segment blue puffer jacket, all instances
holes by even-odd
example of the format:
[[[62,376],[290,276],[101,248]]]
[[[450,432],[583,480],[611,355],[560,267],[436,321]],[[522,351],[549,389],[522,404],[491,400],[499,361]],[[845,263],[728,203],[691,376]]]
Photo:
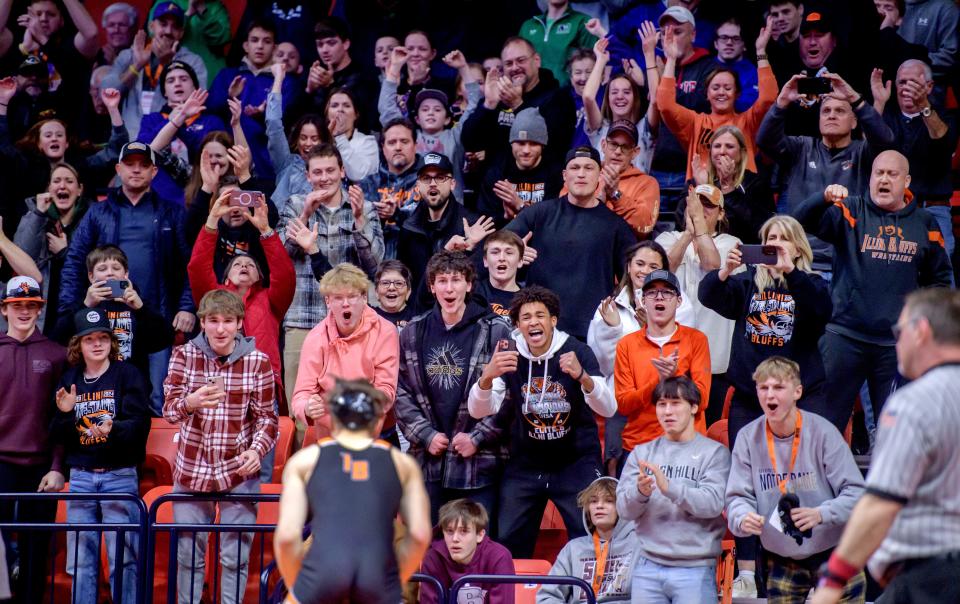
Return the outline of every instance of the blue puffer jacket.
[[[191,254],[191,244],[186,240],[184,228],[185,210],[174,203],[161,198],[152,189],[141,199],[140,204],[152,204],[155,212],[154,222],[157,232],[154,241],[153,256],[156,260],[159,277],[161,300],[148,300],[170,321],[178,311],[194,312],[195,308],[186,274],[186,266]],[[119,245],[120,207],[122,190],[113,188],[105,201],[92,204],[78,226],[68,249],[61,277],[60,313],[68,312],[82,302],[89,283],[87,278],[86,261],[87,254],[98,246],[110,244]]]

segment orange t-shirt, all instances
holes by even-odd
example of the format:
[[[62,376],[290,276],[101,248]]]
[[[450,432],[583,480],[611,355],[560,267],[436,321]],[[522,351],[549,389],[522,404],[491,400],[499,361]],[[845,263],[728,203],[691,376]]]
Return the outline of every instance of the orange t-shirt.
[[[747,147],[747,169],[756,173],[755,157],[756,153],[755,141],[756,133],[764,116],[776,100],[778,93],[777,83],[772,70],[769,66],[758,67],[758,98],[748,110],[742,113],[717,114],[709,113],[699,113],[678,104],[676,100],[676,81],[674,77],[663,77],[657,90],[656,101],[662,117],[667,126],[687,151],[688,161],[686,178],[692,178],[692,160],[694,153],[699,153],[702,160],[706,163],[709,159],[708,141],[715,130],[723,125],[734,125],[743,132]]]
[[[696,431],[706,435],[705,411],[708,405],[711,381],[711,364],[707,336],[695,329],[678,325],[677,330],[662,349],[647,337],[646,327],[623,337],[617,344],[614,373],[615,381],[615,393],[619,413],[628,417],[622,436],[623,450],[629,451],[639,444],[653,440],[662,435],[663,431],[658,421],[652,399],[653,392],[660,380],[659,375],[651,360],[660,356],[668,356],[679,350],[676,375],[685,375],[691,378],[700,392],[701,402],[695,419]]]

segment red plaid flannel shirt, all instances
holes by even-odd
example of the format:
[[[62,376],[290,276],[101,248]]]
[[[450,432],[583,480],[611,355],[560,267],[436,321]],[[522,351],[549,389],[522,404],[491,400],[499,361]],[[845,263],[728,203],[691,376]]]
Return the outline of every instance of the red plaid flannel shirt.
[[[209,357],[193,342],[174,348],[164,386],[165,402],[163,411],[168,423],[180,423],[179,444],[173,480],[187,489],[200,492],[216,492],[229,490],[249,478],[238,474],[240,463],[236,456],[249,449],[256,452],[262,459],[275,445],[278,434],[278,419],[274,407],[275,392],[273,371],[268,357],[256,349],[229,363],[221,363],[219,359]],[[213,409],[201,409],[191,412],[186,405],[186,396],[206,384],[206,376],[223,375],[227,397],[226,402]]]

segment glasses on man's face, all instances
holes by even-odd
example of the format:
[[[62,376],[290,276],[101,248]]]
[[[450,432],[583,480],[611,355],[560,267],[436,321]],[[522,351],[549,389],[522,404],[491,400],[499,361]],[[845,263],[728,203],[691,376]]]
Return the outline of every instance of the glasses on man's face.
[[[532,57],[531,55],[526,55],[528,56],[519,57],[515,59],[509,59],[502,62],[503,69],[509,69],[516,65],[517,66],[524,66],[529,62]]]
[[[618,151],[626,154],[631,153],[635,149],[635,145],[629,143],[625,144],[617,143],[610,139],[606,139],[606,144],[608,148],[612,151]]]
[[[738,43],[742,42],[742,38],[739,36],[718,35],[717,39],[722,43]]]
[[[667,289],[654,289],[643,293],[643,298],[646,300],[658,300],[656,299],[671,300],[676,298],[677,294],[675,291]]]
[[[404,288],[406,286],[406,282],[402,280],[382,280],[377,283],[378,286],[383,288],[388,289],[392,287],[398,289]]]
[[[453,178],[449,175],[437,175],[435,176],[422,176],[418,177],[419,181],[425,184],[445,184],[449,182]]]
[[[333,295],[327,296],[327,300],[328,306],[341,305],[350,305],[358,303],[364,296],[358,292],[353,294],[345,295]]]

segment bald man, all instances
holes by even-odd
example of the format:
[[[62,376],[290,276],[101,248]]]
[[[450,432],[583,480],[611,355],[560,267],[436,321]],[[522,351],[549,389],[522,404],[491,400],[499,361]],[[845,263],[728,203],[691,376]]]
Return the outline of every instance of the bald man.
[[[896,341],[892,329],[907,294],[923,287],[950,287],[952,270],[944,246],[944,239],[935,219],[913,201],[913,195],[907,189],[910,183],[909,163],[904,155],[895,151],[884,151],[873,162],[867,195],[848,192],[842,185],[832,185],[801,203],[793,213],[806,230],[835,246],[832,286],[833,314],[820,343],[827,379],[827,393],[835,405],[825,414],[842,433],[850,417],[856,395],[865,379],[868,385],[875,418],[878,417],[897,374]]]

